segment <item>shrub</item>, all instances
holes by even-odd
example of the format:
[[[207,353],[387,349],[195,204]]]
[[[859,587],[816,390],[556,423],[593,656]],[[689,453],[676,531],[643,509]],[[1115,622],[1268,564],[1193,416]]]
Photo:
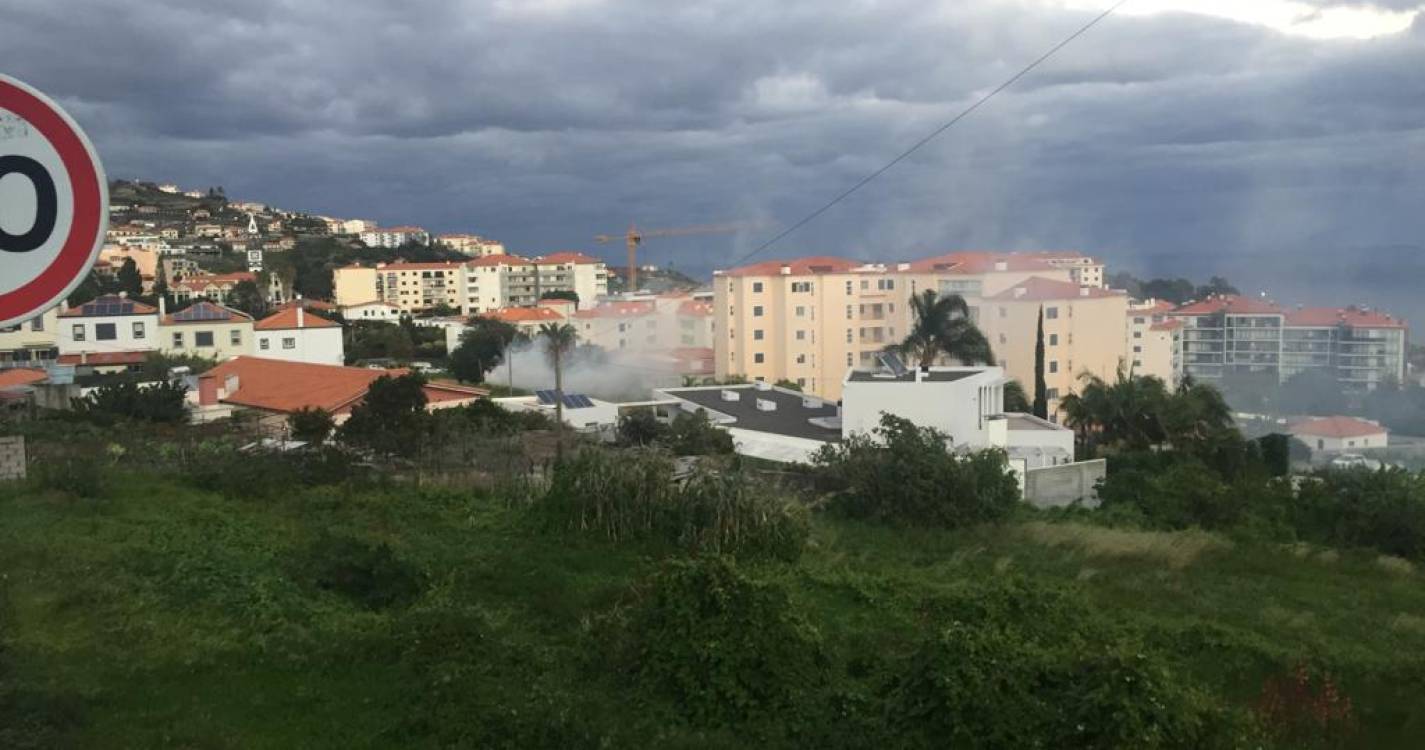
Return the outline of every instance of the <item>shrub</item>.
[[[397,377],[383,376],[372,382],[363,401],[352,409],[350,416],[338,431],[339,440],[349,445],[368,449],[383,455],[411,456],[418,452],[430,427],[431,417],[425,410],[427,399],[423,389],[424,379],[418,374],[413,373]]]
[[[1416,560],[1425,559],[1425,474],[1415,474],[1396,469],[1377,471],[1354,469],[1322,472],[1302,485],[1292,509],[1294,525],[1303,538],[1328,544],[1372,547],[1388,554]]]
[[[666,454],[651,450],[612,451],[588,447],[556,467],[550,488],[536,502],[534,511],[548,529],[596,535],[613,542],[653,540],[694,552],[794,560],[798,556],[809,532],[805,511],[738,473],[715,475],[698,469],[680,487],[673,482],[673,463]]]
[[[95,461],[69,457],[35,461],[29,466],[28,473],[30,482],[39,489],[60,492],[81,499],[96,499],[106,497],[109,487],[105,468]]]
[[[981,451],[965,456],[953,455],[947,448],[947,436],[933,429],[918,427],[907,419],[884,414],[874,436],[853,436],[841,443],[825,445],[813,458],[820,487],[835,492],[834,506],[849,516],[874,520],[952,528],[1004,519],[1018,503],[1020,494],[1015,476],[1009,471],[1004,453],[995,450]]]
[[[335,428],[334,418],[327,412],[319,407],[304,407],[289,415],[287,422],[293,439],[316,445],[323,443]]]
[[[310,552],[307,571],[311,581],[319,588],[335,592],[369,609],[377,610],[408,603],[418,597],[423,585],[422,576],[409,564],[399,559],[386,543],[377,544],[343,537],[327,535],[318,540]]]
[[[186,387],[180,382],[161,381],[157,383],[141,385],[133,382],[121,382],[97,388],[84,398],[75,400],[74,405],[76,412],[104,424],[123,419],[160,423],[182,423],[187,421],[188,415],[185,399]]]
[[[667,441],[671,450],[678,456],[728,455],[734,452],[734,442],[730,433],[712,424],[706,413],[701,410],[695,413],[679,413],[674,419],[668,434]]]
[[[615,669],[631,680],[673,700],[692,724],[713,725],[774,716],[781,718],[824,680],[824,662],[817,632],[796,612],[782,589],[750,580],[724,558],[707,558],[694,561],[672,561],[637,592],[631,606],[615,615],[610,653]]]
[[[1330,674],[1315,674],[1303,664],[1299,664],[1289,674],[1270,677],[1264,684],[1260,695],[1253,708],[1269,735],[1286,747],[1308,748],[1346,746],[1356,727],[1352,700],[1341,693],[1340,688]]]
[[[641,409],[624,414],[619,418],[617,428],[618,439],[621,444],[631,446],[648,446],[662,439],[667,431],[667,427],[660,422],[653,410]]]

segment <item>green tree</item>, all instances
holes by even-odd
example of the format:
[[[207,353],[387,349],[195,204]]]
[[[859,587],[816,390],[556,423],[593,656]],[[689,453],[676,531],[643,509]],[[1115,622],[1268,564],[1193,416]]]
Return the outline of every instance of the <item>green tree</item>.
[[[922,367],[930,367],[940,355],[947,355],[965,364],[992,364],[994,359],[989,342],[971,320],[969,306],[959,294],[939,295],[936,291],[927,289],[918,296],[910,298],[915,320],[912,329],[904,341],[890,349],[915,360]]]
[[[1032,409],[1031,403],[1025,391],[1023,384],[1016,380],[1010,380],[1005,383],[1003,390],[1004,398],[1004,408],[1005,412],[1024,413],[1030,413]]]
[[[159,423],[182,423],[187,421],[188,412],[185,400],[187,389],[181,382],[164,380],[157,383],[141,385],[131,381],[117,383],[99,387],[82,399],[76,399],[74,403],[76,411],[102,423],[122,419]]]
[[[1129,373],[1120,364],[1115,382],[1110,383],[1095,375],[1084,373],[1080,392],[1065,396],[1060,403],[1065,416],[1065,424],[1078,432],[1081,445],[1087,450],[1102,444],[1121,445],[1131,449],[1143,449],[1160,443],[1166,438],[1162,420],[1169,393],[1163,381],[1153,376],[1139,376]]]
[[[255,282],[245,280],[235,284],[226,296],[226,305],[256,318],[260,318],[266,315],[267,306],[264,294]]]
[[[486,318],[475,318],[461,334],[457,348],[448,354],[449,369],[456,378],[463,382],[483,383],[486,373],[503,362],[509,348],[519,335],[515,327],[505,322]]]
[[[647,446],[659,441],[668,432],[668,427],[659,421],[655,413],[648,409],[640,409],[626,413],[619,417],[617,428],[618,439],[621,444],[632,446]]]
[[[1225,278],[1220,276],[1212,276],[1209,280],[1207,284],[1199,286],[1196,290],[1196,298],[1201,299],[1213,296],[1239,295],[1240,291]]]
[[[143,295],[143,284],[141,275],[133,258],[126,258],[119,269],[117,276],[118,291],[126,293],[129,298],[137,298]]]
[[[734,453],[735,447],[731,434],[713,424],[703,409],[693,413],[682,412],[675,417],[668,433],[668,444],[676,456],[728,455]]]
[[[315,445],[323,443],[335,428],[334,420],[331,414],[319,407],[305,407],[288,415],[288,426],[293,439]]]
[[[422,446],[429,417],[425,409],[427,398],[423,390],[424,380],[419,374],[411,373],[399,377],[383,376],[372,382],[363,401],[353,409],[348,419],[338,431],[339,438],[344,443],[369,449],[383,455],[413,456]]]
[[[348,363],[371,359],[390,359],[398,361],[408,361],[415,355],[415,345],[408,330],[401,326],[384,322],[366,321],[358,321],[349,326],[346,331],[345,354]]]
[[[555,373],[556,445],[557,458],[562,459],[564,434],[562,372],[563,359],[576,345],[578,336],[575,328],[570,324],[546,323],[540,327],[540,335],[545,340],[549,356]]]
[[[1035,352],[1035,369],[1034,398],[1032,406],[1033,414],[1042,419],[1048,419],[1048,401],[1047,384],[1045,378],[1045,347],[1044,324],[1044,312],[1042,304],[1038,312],[1037,333]]]

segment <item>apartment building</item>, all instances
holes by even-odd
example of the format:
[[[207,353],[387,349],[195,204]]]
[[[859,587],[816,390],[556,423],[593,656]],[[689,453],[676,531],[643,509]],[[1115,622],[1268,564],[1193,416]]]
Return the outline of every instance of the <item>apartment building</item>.
[[[1165,301],[1151,299],[1130,301],[1128,305],[1125,348],[1127,365],[1134,375],[1158,377],[1171,387],[1176,387],[1180,365],[1180,345],[1182,322],[1168,317],[1177,306]]]
[[[26,321],[0,329],[0,369],[11,367],[38,367],[55,360],[58,355],[59,308],[55,307]]]
[[[596,304],[598,299],[608,295],[608,273],[605,263],[600,259],[577,252],[559,252],[536,258],[532,261],[537,270],[537,292],[542,293],[548,291],[572,291],[578,296],[580,308]]]
[[[250,272],[236,272],[224,274],[194,274],[168,284],[170,294],[176,302],[185,302],[193,300],[205,299],[221,303],[226,303],[233,289],[239,284],[246,282],[257,283],[257,274]]]
[[[594,304],[597,299],[607,295],[607,269],[601,260],[574,253],[563,253],[532,259],[501,253],[460,261],[421,263],[397,262],[369,267],[354,265],[336,269],[334,273],[334,289],[337,305],[351,307],[375,301],[390,303],[406,313],[422,312],[442,304],[459,309],[464,315],[477,315],[509,307],[529,306],[538,303],[542,294],[551,291],[571,291],[579,296],[581,306]]]
[[[505,254],[506,250],[502,243],[471,234],[454,233],[456,234],[441,234],[436,237],[437,241],[455,251],[474,257]]]
[[[422,228],[411,226],[398,226],[396,227],[363,229],[358,235],[362,242],[371,247],[396,248],[409,242],[424,244],[429,243],[430,234]]]
[[[715,367],[719,379],[735,375],[771,381],[786,380],[828,399],[839,398],[846,369],[874,367],[877,353],[905,338],[913,322],[909,299],[927,289],[965,297],[973,319],[983,326],[986,319],[985,306],[998,296],[1034,278],[1056,284],[1055,290],[1080,289],[1070,268],[1056,266],[1046,258],[1026,253],[958,252],[902,263],[863,263],[836,257],[814,257],[785,261],[771,261],[715,272],[713,308]],[[1095,343],[1095,349],[1122,353],[1124,336],[1121,307],[1116,323],[1095,334],[1095,341],[1114,334],[1114,342]],[[1006,322],[996,329],[1020,346],[1026,340],[1032,352],[1034,326],[1011,332]],[[1022,304],[1005,304],[1020,323]]]
[[[373,267],[355,265],[339,268],[334,271],[334,291],[337,305],[344,308],[380,301],[394,305],[404,313],[417,313],[443,304],[457,309],[461,304],[461,264],[454,262],[398,262],[378,264]]]
[[[1282,382],[1307,371],[1329,373],[1347,388],[1372,389],[1386,381],[1402,382],[1405,376],[1408,332],[1406,324],[1393,316],[1361,308],[1304,308],[1288,310],[1268,301],[1228,295],[1189,304],[1172,311],[1171,318],[1181,321],[1181,374],[1210,382],[1238,376],[1266,376]]]
[[[985,299],[981,308],[980,327],[987,337],[1006,375],[1032,389],[1035,379],[1035,355],[1039,314],[1043,311],[1045,351],[1045,378],[1051,416],[1056,413],[1059,399],[1077,389],[1081,376],[1088,373],[1111,381],[1126,358],[1128,296],[1124,292],[1096,287],[1080,286],[1072,282],[1034,277]]]
[[[160,350],[166,354],[198,356],[218,360],[251,353],[253,342],[254,319],[248,314],[205,300],[168,315],[164,304],[160,302],[159,337]]]
[[[1070,271],[1072,281],[1080,286],[1105,287],[1105,265],[1102,261],[1075,251],[1048,251],[1029,254],[1045,261],[1055,268]]]
[[[462,267],[460,309],[463,314],[475,315],[508,307],[532,306],[538,302],[542,289],[539,283],[538,269],[534,262],[516,255],[500,254],[473,259],[464,263]]]

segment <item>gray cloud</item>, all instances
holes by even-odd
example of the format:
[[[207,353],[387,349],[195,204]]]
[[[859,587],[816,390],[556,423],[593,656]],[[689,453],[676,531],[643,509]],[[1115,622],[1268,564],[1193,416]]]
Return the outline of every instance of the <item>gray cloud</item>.
[[[627,224],[676,225],[731,219],[794,220],[880,165],[1078,26],[1089,16],[1025,2],[861,2],[716,0],[691,4],[638,0],[498,0],[493,2],[266,0],[232,3],[10,0],[0,32],[0,68],[59,97],[89,129],[113,174],[226,186],[229,193],[302,209],[491,234],[523,252],[591,248],[591,237]],[[1312,41],[1210,18],[1176,15],[1111,18],[1036,74],[770,253],[771,257],[830,252],[885,259],[962,247],[1078,247],[1142,272],[1235,272],[1251,286],[1325,294],[1342,285],[1328,303],[1381,299],[1425,320],[1414,295],[1370,288],[1372,274],[1332,272],[1344,259],[1394,279],[1413,266],[1400,248],[1425,244],[1425,176],[1425,26],[1418,18],[1413,33],[1367,41]],[[758,243],[762,235],[649,242],[647,256],[701,273]],[[1415,8],[1420,2],[1316,0],[1315,4]]]

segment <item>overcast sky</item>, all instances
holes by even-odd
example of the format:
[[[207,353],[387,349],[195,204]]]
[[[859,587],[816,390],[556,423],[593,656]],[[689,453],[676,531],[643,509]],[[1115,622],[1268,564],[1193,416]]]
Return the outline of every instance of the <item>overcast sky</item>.
[[[0,31],[0,70],[42,88],[64,104],[93,137],[111,176],[225,186],[229,195],[302,210],[491,235],[521,254],[574,249],[620,256],[591,238],[635,222],[651,228],[739,220],[766,222],[766,229],[735,236],[649,241],[645,258],[701,273],[728,262],[878,167],[1088,20],[1110,0],[705,0],[685,3],[662,0],[246,0],[232,4],[179,0],[6,0]],[[1425,319],[1425,303],[1414,302],[1425,275],[1425,18],[1425,0],[1135,0],[1034,74],[853,197],[761,257],[830,253],[890,260],[958,249],[1080,248],[1138,273],[1221,273],[1289,302],[1374,303]]]

